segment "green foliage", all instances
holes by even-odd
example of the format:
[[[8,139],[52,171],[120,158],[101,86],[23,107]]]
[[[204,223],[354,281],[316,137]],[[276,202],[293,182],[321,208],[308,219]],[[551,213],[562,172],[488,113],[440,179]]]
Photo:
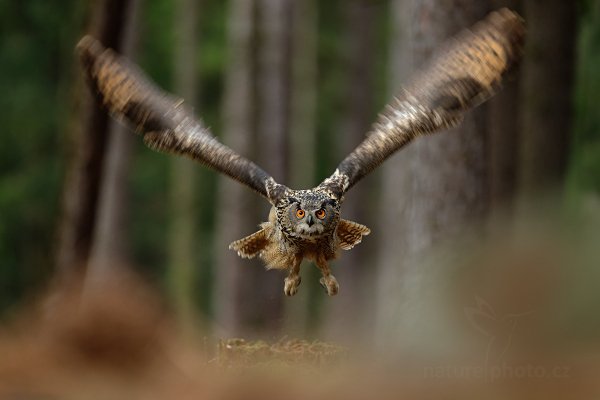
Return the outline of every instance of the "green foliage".
[[[600,0],[587,0],[582,3],[582,13],[580,17],[580,29],[577,46],[576,83],[574,104],[575,120],[575,134],[573,142],[572,157],[569,178],[569,187],[572,195],[589,192],[600,193],[600,115],[597,110],[600,102]]]
[[[0,2],[0,61],[0,119],[3,123],[2,143],[0,151],[0,308],[4,307],[44,280],[52,270],[52,254],[65,161],[65,129],[70,111],[68,90],[72,81],[73,46],[82,20],[81,5],[72,0],[33,0],[24,2]]]

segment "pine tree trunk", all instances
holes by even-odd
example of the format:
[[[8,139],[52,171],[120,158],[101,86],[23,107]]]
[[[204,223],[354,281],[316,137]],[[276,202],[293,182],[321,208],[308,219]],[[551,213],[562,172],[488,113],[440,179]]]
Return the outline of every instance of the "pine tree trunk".
[[[63,204],[56,255],[57,268],[61,277],[85,274],[96,228],[100,190],[109,134],[109,117],[95,98],[91,94],[81,75],[77,85],[77,97],[75,111],[77,118],[72,129],[74,153],[70,161],[63,191]],[[96,3],[92,8],[92,16],[89,32],[105,45],[118,51],[122,50],[124,32],[129,21],[131,1],[104,0]],[[126,145],[115,144],[125,149]],[[116,216],[115,222],[121,218]]]
[[[423,319],[420,308],[423,298],[423,280],[430,272],[426,267],[427,259],[436,248],[462,236],[481,223],[488,210],[488,187],[486,155],[486,109],[481,107],[468,115],[458,128],[419,139],[406,148],[397,160],[387,165],[384,199],[381,225],[388,226],[379,238],[381,259],[378,296],[377,337],[381,345],[392,344],[401,335],[404,344],[419,339],[418,323]],[[435,0],[415,0],[406,4],[399,4],[394,14],[401,13],[400,18],[409,18],[410,23],[404,22],[409,29],[411,69],[419,68],[431,55],[433,50],[446,39],[482,18],[488,10],[486,1],[465,0],[459,1]],[[392,186],[395,179],[398,186]]]
[[[522,110],[521,138],[519,164],[519,191],[522,196],[538,195],[540,191],[559,189],[563,182],[569,145],[568,141],[571,128],[573,76],[575,43],[575,14],[576,2],[557,0],[524,0],[524,15],[527,22],[527,38],[522,69],[521,100]]]
[[[519,95],[520,76],[516,73],[504,82],[502,90],[489,102],[489,141],[488,150],[490,157],[489,176],[490,188],[490,198],[492,214],[494,223],[510,215],[514,205],[514,200],[517,190],[518,153],[519,143],[519,126],[521,115],[521,107]],[[493,8],[498,9],[502,7],[507,7],[521,13],[521,0],[493,0]]]
[[[130,248],[128,231],[129,185],[128,178],[133,148],[134,135],[130,133],[130,128],[116,121],[110,120],[108,133],[108,141],[100,188],[93,241],[90,254],[86,279],[86,284],[98,281],[106,281],[121,271],[129,265]],[[121,51],[123,55],[131,59],[135,58],[138,29],[138,18],[141,0],[132,0],[127,11],[127,23],[123,32]]]
[[[375,69],[377,61],[376,47],[376,18],[382,5],[373,4],[370,0],[351,0],[343,7],[346,13],[345,32],[341,40],[345,55],[345,79],[344,112],[342,116],[336,141],[338,148],[338,159],[342,159],[354,149],[365,137],[374,118],[373,114],[375,95]],[[368,236],[365,241],[347,253],[343,252],[333,272],[340,283],[340,291],[336,298],[326,302],[324,316],[324,330],[329,335],[336,338],[349,335],[354,336],[360,335],[363,327],[369,324],[367,311],[368,286],[373,270],[368,266],[372,240]],[[374,199],[374,175],[355,187],[345,201],[342,217],[370,226],[370,205]],[[346,329],[349,324],[355,327],[351,330]]]
[[[259,37],[257,81],[258,106],[257,137],[257,160],[273,177],[276,181],[284,183],[288,182],[288,131],[289,127],[291,55],[291,23],[292,9],[290,0],[258,0],[258,29]],[[259,312],[256,316],[267,333],[277,332],[281,327],[281,318],[283,314],[283,274],[273,271],[267,273],[260,270],[252,272],[261,275],[256,277],[255,297]]]
[[[398,288],[399,282],[403,277],[399,262],[406,247],[407,228],[401,222],[407,221],[412,187],[411,173],[408,169],[411,151],[410,147],[388,159],[382,167],[382,176],[379,221],[370,238],[378,243],[376,306],[376,320],[374,336],[376,340],[386,339],[389,335],[389,331],[395,328],[395,322],[390,320],[390,315],[394,315],[398,306],[397,302],[400,295],[395,292]],[[409,3],[413,0],[391,0],[391,30],[389,64],[390,98],[399,91],[402,85],[409,77],[413,69],[413,55],[411,49],[411,30],[413,6]],[[395,298],[391,297],[395,293]]]
[[[195,284],[196,254],[205,250],[196,235],[196,226],[198,217],[195,204],[195,192],[197,177],[195,172],[198,165],[183,157],[173,157],[170,162],[170,209],[168,278],[171,296],[180,320],[185,324],[194,319],[193,289]],[[176,48],[174,92],[183,98],[191,107],[195,108],[199,94],[197,59],[198,48],[197,23],[200,5],[198,0],[178,0],[176,6],[175,20]]]
[[[219,180],[217,227],[214,300],[216,329],[218,335],[226,337],[243,335],[250,315],[255,311],[253,297],[257,289],[250,278],[254,268],[265,274],[257,261],[241,259],[236,253],[228,249],[228,243],[252,233],[253,228],[257,226],[256,214],[253,210],[256,199],[254,194],[240,184],[222,176]],[[232,0],[229,5],[228,30],[228,57],[223,105],[222,141],[243,155],[250,157],[253,126],[252,111],[253,94],[252,87],[253,71],[252,54],[254,38],[253,34],[254,22],[253,14],[254,0]]]
[[[316,151],[315,143],[316,139],[317,71],[317,8],[314,0],[293,2],[293,12],[292,67],[290,123],[289,129],[290,133],[290,176],[289,185],[294,188],[308,188],[315,185]],[[291,332],[294,336],[305,337],[307,332],[311,317],[309,313],[309,300],[310,290],[307,284],[290,301],[286,302],[285,312],[286,318],[286,332]],[[307,279],[307,269],[311,267],[305,262],[301,268],[304,279]]]

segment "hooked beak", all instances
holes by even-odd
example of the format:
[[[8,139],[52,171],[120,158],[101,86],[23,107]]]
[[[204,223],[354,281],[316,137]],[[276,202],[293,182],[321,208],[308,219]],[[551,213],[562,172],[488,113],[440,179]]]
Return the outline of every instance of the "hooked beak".
[[[306,222],[309,227],[311,227],[314,223],[312,215],[309,214],[307,218]]]

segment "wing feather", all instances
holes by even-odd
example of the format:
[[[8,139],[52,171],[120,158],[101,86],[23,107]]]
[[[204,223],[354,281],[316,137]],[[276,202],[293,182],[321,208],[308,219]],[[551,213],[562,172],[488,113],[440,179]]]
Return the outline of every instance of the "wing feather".
[[[338,199],[357,182],[379,165],[392,154],[419,136],[454,126],[461,122],[463,113],[490,98],[499,87],[502,79],[519,60],[522,52],[525,30],[523,21],[519,15],[507,9],[502,9],[489,15],[470,30],[465,30],[449,41],[434,55],[428,66],[420,70],[403,89],[400,95],[394,99],[379,116],[367,137],[356,149],[341,162],[334,173],[321,184],[320,188]]]
[[[98,41],[89,36],[84,36],[76,46],[89,81],[102,103],[115,118],[131,123],[142,136],[146,145],[158,151],[183,155],[200,162],[244,184],[273,202],[281,191],[282,185],[277,184],[272,177],[255,164],[221,143],[197,120],[184,104],[183,100],[175,98],[161,90],[146,77],[141,70],[109,49],[105,49]]]
[[[362,241],[362,237],[370,234],[370,229],[364,225],[348,220],[340,219],[336,232],[339,241],[339,245],[341,249],[345,250],[349,250]]]
[[[248,236],[233,242],[229,246],[229,248],[236,251],[240,257],[245,258],[253,258],[261,253],[269,243],[269,239],[266,231],[264,228]]]

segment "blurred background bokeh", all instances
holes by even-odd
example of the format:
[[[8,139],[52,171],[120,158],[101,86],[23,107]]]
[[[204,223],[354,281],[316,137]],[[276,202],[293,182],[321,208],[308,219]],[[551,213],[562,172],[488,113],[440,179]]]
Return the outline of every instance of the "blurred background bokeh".
[[[363,343],[446,352],[467,346],[470,340],[453,336],[457,324],[491,332],[461,313],[474,307],[483,316],[523,315],[523,331],[517,335],[524,345],[600,339],[600,61],[600,0],[301,0],[30,0],[0,2],[0,120],[3,124],[0,145],[0,319],[9,320],[25,302],[48,287],[73,280],[101,281],[131,270],[152,286],[182,325],[199,327],[209,336],[277,339],[286,336],[327,339],[344,344],[360,338]],[[341,287],[339,295],[329,299],[318,284],[318,271],[308,263],[302,266],[303,283],[295,298],[283,296],[283,274],[265,270],[259,262],[240,259],[226,244],[253,232],[268,217],[269,205],[247,189],[189,161],[151,151],[126,128],[110,119],[90,95],[73,51],[78,39],[87,32],[139,64],[157,84],[185,99],[217,137],[291,187],[308,189],[330,174],[341,159],[359,143],[379,111],[439,43],[502,5],[517,10],[526,20],[528,32],[523,63],[507,80],[501,93],[469,115],[454,132],[420,138],[348,193],[343,216],[369,226],[373,232],[356,249],[345,253],[332,267]]]

